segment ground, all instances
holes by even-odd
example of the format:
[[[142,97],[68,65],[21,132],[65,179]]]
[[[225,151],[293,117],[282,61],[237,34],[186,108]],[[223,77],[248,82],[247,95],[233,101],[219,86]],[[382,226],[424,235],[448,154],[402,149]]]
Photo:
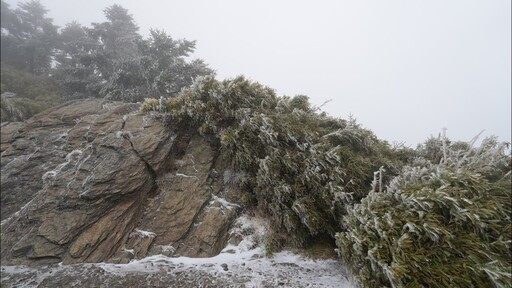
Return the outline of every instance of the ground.
[[[299,253],[288,251],[283,251],[267,257],[263,246],[265,236],[265,220],[241,216],[231,231],[232,239],[239,237],[238,243],[229,244],[218,256],[207,258],[171,257],[156,255],[124,264],[112,264],[104,263],[63,265],[59,264],[35,267],[19,266],[1,266],[1,287],[113,287],[181,287],[248,287],[323,287],[350,288],[354,287],[346,270],[339,259],[332,259],[332,255],[325,257],[319,257],[321,249],[315,247],[308,252]]]

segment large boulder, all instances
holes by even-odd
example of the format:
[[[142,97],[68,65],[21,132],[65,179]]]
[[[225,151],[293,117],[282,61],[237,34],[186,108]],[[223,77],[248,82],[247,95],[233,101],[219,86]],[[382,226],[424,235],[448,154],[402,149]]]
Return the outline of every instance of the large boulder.
[[[215,145],[208,139],[198,136],[194,128],[170,127],[147,115],[139,113],[139,104],[130,104],[96,99],[70,102],[35,116],[27,121],[3,124],[1,132],[1,220],[1,258],[3,264],[110,262],[122,263],[152,254],[176,254],[195,257],[217,255],[226,244],[228,230],[236,216],[239,206],[226,200],[223,196],[229,189],[230,201],[238,201],[232,187],[225,187],[221,174],[228,168]]]

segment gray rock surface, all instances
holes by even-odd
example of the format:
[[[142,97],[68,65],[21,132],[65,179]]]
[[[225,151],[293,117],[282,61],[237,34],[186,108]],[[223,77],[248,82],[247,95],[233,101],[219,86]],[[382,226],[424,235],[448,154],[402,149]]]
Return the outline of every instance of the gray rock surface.
[[[218,254],[227,243],[228,231],[240,207],[232,202],[237,202],[237,189],[224,184],[222,177],[214,177],[229,169],[227,163],[208,139],[196,135],[195,129],[187,130],[180,127],[169,127],[147,115],[139,113],[139,104],[129,104],[96,99],[67,103],[37,115],[24,122],[9,123],[1,126],[1,265],[100,262],[126,263],[132,259],[138,259],[154,254],[206,257]]]
[[[274,258],[250,259],[215,259],[223,257],[221,253],[218,257],[197,259],[196,263],[184,258],[168,258],[164,256],[155,256],[131,262],[127,264],[111,264],[101,263],[97,264],[49,265],[43,265],[35,267],[17,266],[3,266],[0,271],[1,283],[2,287],[134,287],[209,287],[213,288],[238,287],[256,288],[265,287],[290,287],[354,288],[351,278],[339,261],[331,260],[314,261],[295,257],[291,254],[284,257],[278,255]]]

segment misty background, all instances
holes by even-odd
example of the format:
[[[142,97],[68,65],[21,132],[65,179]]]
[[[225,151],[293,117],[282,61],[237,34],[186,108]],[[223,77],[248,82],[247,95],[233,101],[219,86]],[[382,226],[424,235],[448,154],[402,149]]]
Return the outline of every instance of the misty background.
[[[176,39],[197,40],[194,57],[201,58],[216,71],[218,80],[242,75],[275,89],[278,95],[308,95],[314,105],[332,100],[321,108],[332,116],[347,118],[351,115],[365,127],[371,129],[380,138],[414,147],[431,135],[436,136],[446,126],[449,139],[468,141],[485,128],[484,136],[497,135],[501,141],[511,141],[511,2],[507,0],[489,1],[460,0],[454,1],[268,1],[161,1],[99,0],[79,1],[41,0],[55,24],[61,27],[74,20],[85,26],[106,20],[102,10],[114,4],[120,4],[132,14],[143,35],[148,35],[150,28],[162,29]],[[7,0],[13,9],[19,1]]]

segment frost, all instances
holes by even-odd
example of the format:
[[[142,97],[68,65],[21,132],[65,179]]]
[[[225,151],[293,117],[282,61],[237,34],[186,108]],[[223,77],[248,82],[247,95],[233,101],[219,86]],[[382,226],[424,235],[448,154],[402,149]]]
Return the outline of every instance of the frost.
[[[429,139],[424,146],[418,148],[418,157],[412,161],[411,166],[405,166],[400,174],[393,179],[384,191],[377,193],[375,188],[360,203],[349,207],[345,219],[347,230],[336,235],[340,254],[351,261],[346,263],[362,283],[369,286],[391,286],[398,287],[432,285],[426,279],[427,275],[439,275],[436,285],[441,287],[445,283],[465,288],[471,282],[483,287],[507,287],[506,283],[510,282],[510,274],[502,273],[509,269],[510,249],[510,206],[511,192],[509,188],[510,156],[504,153],[506,145],[491,138],[483,141],[480,147],[474,148],[471,143],[449,143],[444,136],[443,139]],[[454,262],[473,273],[467,274],[448,268]],[[489,269],[483,267],[488,260],[492,260]],[[375,275],[385,275],[387,279]],[[374,187],[378,179],[374,178]],[[495,239],[508,239],[503,241]],[[425,253],[429,255],[426,260]]]
[[[109,110],[109,111],[113,110],[122,105],[124,104],[120,103],[117,103],[109,102],[107,103],[106,103],[102,105],[102,109]]]
[[[45,172],[42,176],[43,183],[53,185],[53,183],[58,174],[63,170],[63,168],[67,166],[68,164],[77,162],[83,153],[81,149],[75,149],[66,155],[65,160],[67,160],[63,163],[62,163],[57,166],[52,170]]]
[[[241,172],[236,172],[229,169],[228,169],[224,171],[223,176],[223,183],[230,186],[235,187],[239,186],[242,182],[245,176],[245,174]]]
[[[161,245],[160,247],[162,250],[162,252],[167,252],[171,254],[173,254],[176,250],[176,248],[171,245]]]
[[[35,283],[41,283],[48,277],[55,277],[57,272],[71,280],[84,276],[81,272],[90,267],[92,271],[100,270],[103,278],[113,275],[124,277],[128,275],[141,274],[146,275],[158,273],[159,277],[169,277],[169,279],[179,279],[185,273],[191,277],[198,277],[195,283],[201,283],[205,276],[223,281],[222,283],[230,283],[235,287],[310,287],[339,288],[355,288],[350,276],[344,267],[337,260],[313,260],[289,251],[278,252],[271,257],[265,257],[263,235],[269,225],[262,218],[243,216],[236,220],[236,228],[232,229],[231,234],[243,233],[245,238],[237,245],[229,244],[216,256],[208,258],[171,257],[161,255],[154,255],[125,264],[96,263],[48,266],[44,272],[33,273],[33,278],[25,276],[24,281]],[[20,266],[2,266],[2,276],[13,277],[41,269],[32,267]],[[161,246],[162,250],[168,250],[173,253],[175,247],[169,246]],[[134,249],[124,249],[125,252],[134,253]],[[252,239],[250,245],[248,239]]]
[[[232,229],[230,231],[230,238],[235,239],[242,239],[237,246],[238,251],[243,252],[251,250],[257,247],[263,247],[265,243],[265,238],[269,231],[269,225],[268,221],[262,218],[256,217],[249,217],[246,215],[241,215],[235,222]]]
[[[188,175],[181,173],[176,173],[175,176],[187,178],[197,178],[197,176],[192,176],[194,175],[190,176],[192,175]]]
[[[121,130],[116,132],[116,138],[125,138],[132,139],[133,137],[132,133],[129,131],[123,130]]]
[[[236,204],[229,202],[226,200],[222,198],[218,197],[214,195],[212,197],[213,200],[208,203],[211,205],[212,205],[216,203],[220,203],[222,206],[223,207],[228,208],[226,209],[240,208],[240,206]]]
[[[148,231],[144,231],[139,229],[135,229],[129,236],[130,238],[133,237],[151,238],[153,238],[157,235],[155,233]]]
[[[186,163],[186,161],[181,159],[175,161],[175,165],[180,168],[184,167]]]
[[[123,246],[122,251],[129,253],[133,255],[135,255],[135,250],[133,249],[127,249],[124,247]]]
[[[9,217],[5,219],[0,222],[0,226],[2,226],[9,222],[12,219],[16,219],[20,214],[23,215],[28,211],[28,208],[31,204],[35,198],[34,198],[29,201],[17,211],[14,213]]]
[[[65,158],[67,162],[76,161],[82,155],[83,151],[79,149],[76,149],[67,154]]]

